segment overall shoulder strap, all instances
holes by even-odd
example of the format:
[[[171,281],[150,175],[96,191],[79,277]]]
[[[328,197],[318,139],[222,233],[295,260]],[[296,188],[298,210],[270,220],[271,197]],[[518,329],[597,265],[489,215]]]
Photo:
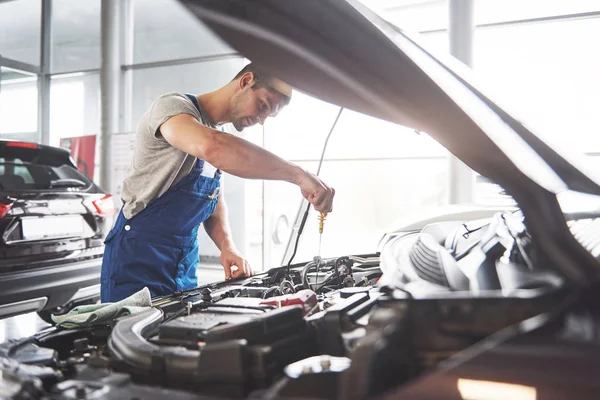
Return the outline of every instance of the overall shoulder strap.
[[[186,93],[185,95],[195,106],[199,112],[202,118],[204,118],[202,110],[200,107],[198,100],[194,95]],[[200,168],[202,168],[204,164],[204,160],[198,159],[197,161],[199,169]],[[221,173],[220,169],[215,172],[215,176],[219,175],[219,177]]]
[[[182,163],[174,175],[171,179],[169,183],[168,188],[171,188],[175,180],[183,167],[189,156],[187,153]],[[189,98],[198,110],[201,113],[198,101],[194,95],[188,94],[186,92],[185,96]]]
[[[196,96],[195,96],[191,94],[187,94],[186,92],[185,96],[189,98],[191,102],[195,105],[196,109],[198,110],[201,115],[202,113],[199,104],[198,100],[197,100]]]

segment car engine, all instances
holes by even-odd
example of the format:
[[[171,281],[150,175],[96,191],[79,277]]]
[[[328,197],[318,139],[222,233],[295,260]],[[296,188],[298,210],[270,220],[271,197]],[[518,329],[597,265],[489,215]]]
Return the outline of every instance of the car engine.
[[[323,259],[276,268],[249,278],[221,282],[153,299],[153,308],[103,325],[93,325],[75,329],[47,328],[33,337],[0,344],[0,394],[9,399],[137,398],[141,399],[257,398],[363,399],[378,396],[407,383],[450,360],[453,356],[503,329],[549,311],[566,297],[560,276],[543,268],[543,259],[529,237],[519,213],[501,213],[482,221],[453,221],[430,224],[422,230],[387,234],[378,253]]]

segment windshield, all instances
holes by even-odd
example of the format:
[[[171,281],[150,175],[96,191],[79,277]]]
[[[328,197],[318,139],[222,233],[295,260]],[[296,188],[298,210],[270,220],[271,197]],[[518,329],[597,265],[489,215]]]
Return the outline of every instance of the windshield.
[[[85,189],[93,184],[86,176],[76,169],[68,165],[53,166],[43,165],[26,162],[18,158],[10,158],[0,157],[0,190],[5,191],[25,192],[30,191],[71,191]]]

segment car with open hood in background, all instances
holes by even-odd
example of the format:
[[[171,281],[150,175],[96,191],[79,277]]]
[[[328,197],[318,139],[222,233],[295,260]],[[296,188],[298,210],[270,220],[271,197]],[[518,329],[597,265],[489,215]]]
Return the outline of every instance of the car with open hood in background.
[[[516,201],[517,207],[471,219],[468,214],[440,216],[423,224],[412,224],[388,233],[370,254],[341,254],[337,257],[291,262],[246,279],[209,284],[190,291],[154,298],[148,310],[107,323],[86,325],[70,330],[53,327],[30,338],[2,344],[0,387],[9,398],[51,398],[272,398],[357,399],[375,398],[482,399],[491,398],[530,399],[597,398],[600,349],[598,342],[598,307],[600,184],[574,162],[547,144],[481,92],[458,63],[434,57],[413,38],[355,0],[321,1],[287,1],[183,0],[183,4],[236,50],[298,89],[324,101],[427,133],[476,171],[502,187]],[[289,246],[293,256],[305,219],[301,211]]]

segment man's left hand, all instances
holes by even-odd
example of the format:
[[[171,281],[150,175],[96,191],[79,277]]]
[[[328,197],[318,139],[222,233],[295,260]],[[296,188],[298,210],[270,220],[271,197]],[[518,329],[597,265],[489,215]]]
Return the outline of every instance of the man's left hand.
[[[237,250],[233,249],[224,249],[221,253],[220,261],[225,271],[225,279],[228,280],[232,278],[248,277],[252,275],[252,271],[250,266],[248,262]],[[233,265],[237,267],[237,269],[232,269]]]

